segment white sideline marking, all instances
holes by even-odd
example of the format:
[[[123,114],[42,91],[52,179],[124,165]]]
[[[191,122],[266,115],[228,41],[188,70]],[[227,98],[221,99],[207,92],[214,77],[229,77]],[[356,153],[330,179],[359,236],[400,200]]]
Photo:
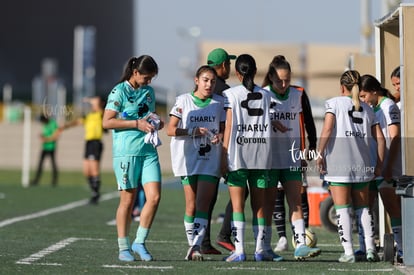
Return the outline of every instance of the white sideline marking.
[[[343,272],[348,272],[346,273],[353,272],[391,272],[395,270],[391,268],[377,269],[345,269],[341,269],[329,268],[328,271]]]
[[[244,270],[261,271],[285,271],[288,269],[286,268],[276,268],[270,267],[270,268],[252,267],[239,267],[236,266],[232,267],[216,267],[213,269],[218,270]]]
[[[82,206],[89,204],[89,199],[85,199],[83,200],[77,201],[63,205],[61,206],[48,209],[34,213],[9,219],[4,220],[0,222],[0,228],[1,228],[14,223],[37,218],[69,210]],[[109,200],[119,196],[119,194],[116,190],[116,192],[108,193],[103,195],[100,200],[101,201]]]
[[[88,241],[92,240],[103,241],[103,239],[82,238],[78,238],[72,237],[73,238],[68,238],[63,240],[48,247],[42,250],[16,262],[16,264],[33,264],[34,262],[39,260],[43,258],[49,254],[53,253],[69,245],[74,242],[81,240],[88,240]],[[49,263],[46,265],[60,265],[62,264],[53,263]]]
[[[172,266],[149,266],[141,265],[137,266],[117,265],[103,265],[103,267],[110,268],[121,268],[138,269],[170,269],[174,269],[174,267]]]

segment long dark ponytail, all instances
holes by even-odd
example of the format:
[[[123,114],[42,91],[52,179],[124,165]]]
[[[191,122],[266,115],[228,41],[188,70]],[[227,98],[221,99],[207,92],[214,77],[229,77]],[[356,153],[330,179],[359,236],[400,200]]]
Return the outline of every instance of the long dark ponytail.
[[[126,65],[122,76],[119,82],[122,82],[130,79],[133,73],[134,69],[135,69],[141,74],[154,74],[152,73],[158,74],[158,66],[154,59],[151,56],[147,55],[143,55],[138,57],[133,57],[129,59]]]
[[[257,70],[256,63],[254,59],[251,55],[246,54],[242,54],[237,57],[235,65],[236,70],[243,78],[242,83],[246,88],[248,90],[252,92],[254,88],[255,84],[254,83],[254,78]]]

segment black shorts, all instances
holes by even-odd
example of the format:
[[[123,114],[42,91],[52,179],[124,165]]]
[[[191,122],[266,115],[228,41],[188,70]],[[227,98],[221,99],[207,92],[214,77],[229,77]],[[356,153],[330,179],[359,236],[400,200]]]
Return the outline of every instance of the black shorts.
[[[95,160],[100,161],[103,149],[103,145],[101,141],[99,140],[88,140],[90,141],[86,141],[85,149],[85,153],[84,158],[87,160]]]

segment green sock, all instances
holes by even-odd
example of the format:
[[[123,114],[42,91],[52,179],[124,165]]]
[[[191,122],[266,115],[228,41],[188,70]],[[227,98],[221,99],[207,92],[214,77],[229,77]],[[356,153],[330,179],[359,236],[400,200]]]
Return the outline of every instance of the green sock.
[[[144,228],[140,226],[139,226],[137,230],[136,236],[135,243],[144,243],[149,233],[149,228]]]
[[[128,250],[129,248],[129,241],[128,237],[124,237],[122,238],[118,238],[118,243],[119,251],[121,251]]]

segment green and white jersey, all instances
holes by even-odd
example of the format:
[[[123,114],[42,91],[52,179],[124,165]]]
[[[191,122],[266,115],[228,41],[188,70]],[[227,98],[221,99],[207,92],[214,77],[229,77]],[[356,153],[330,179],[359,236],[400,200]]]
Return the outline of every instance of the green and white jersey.
[[[302,92],[292,87],[290,87],[283,96],[276,93],[270,85],[265,88],[274,99],[274,103],[272,108],[274,111],[271,115],[271,119],[278,121],[289,129],[283,133],[272,126],[272,169],[288,169],[294,167],[296,168],[301,167],[301,123],[300,117],[302,110]]]
[[[400,111],[398,107],[394,102],[394,101],[387,97],[383,97],[379,104],[374,108],[375,116],[379,123],[384,136],[386,140],[386,146],[385,157],[383,167],[384,169],[387,165],[389,155],[389,151],[391,143],[389,130],[388,126],[395,124],[400,125]],[[392,176],[402,176],[402,165],[401,150],[399,150],[398,155],[395,159],[395,162],[393,166],[393,171]]]
[[[199,136],[195,137],[187,136],[173,136],[171,139],[171,156],[173,172],[175,176],[208,175],[220,177],[221,144],[212,144],[207,136]],[[188,93],[177,97],[175,104],[170,112],[170,116],[174,116],[180,119],[178,128],[191,129],[195,127],[203,127],[208,128],[213,134],[218,134],[220,130],[220,123],[225,121],[225,115],[223,97],[214,94],[211,98],[203,101],[192,94]]]
[[[145,86],[134,89],[126,80],[124,82],[117,84],[112,90],[108,96],[108,101],[105,109],[116,111],[119,119],[132,120],[143,119],[149,112],[155,112],[155,96],[153,88],[149,86]],[[144,140],[146,133],[137,129],[113,129],[113,157],[128,156],[145,156],[157,154],[157,152],[153,145],[145,143]]]
[[[235,171],[241,169],[270,169],[272,162],[272,154],[271,134],[272,128],[270,114],[271,97],[268,92],[257,86],[256,85],[253,92],[248,91],[242,84],[241,85],[228,89],[223,92],[225,99],[225,108],[232,112],[232,121],[229,145],[228,146],[228,165],[229,171]]]
[[[371,107],[361,101],[361,109],[356,111],[351,98],[346,96],[339,96],[327,100],[325,104],[326,112],[335,115],[336,121],[330,137],[325,151],[326,161],[326,169],[327,173],[324,178],[327,182],[342,182],[349,183],[370,181],[374,176],[374,170],[372,158],[370,151],[371,142],[375,142],[372,136],[371,128],[378,123]]]
[[[50,118],[48,123],[43,126],[42,135],[43,137],[48,138],[52,137],[54,134],[58,129],[59,128],[57,123],[54,119]],[[43,142],[43,143],[42,147],[44,151],[54,151],[56,148],[56,140],[51,140],[53,141],[49,141]]]

